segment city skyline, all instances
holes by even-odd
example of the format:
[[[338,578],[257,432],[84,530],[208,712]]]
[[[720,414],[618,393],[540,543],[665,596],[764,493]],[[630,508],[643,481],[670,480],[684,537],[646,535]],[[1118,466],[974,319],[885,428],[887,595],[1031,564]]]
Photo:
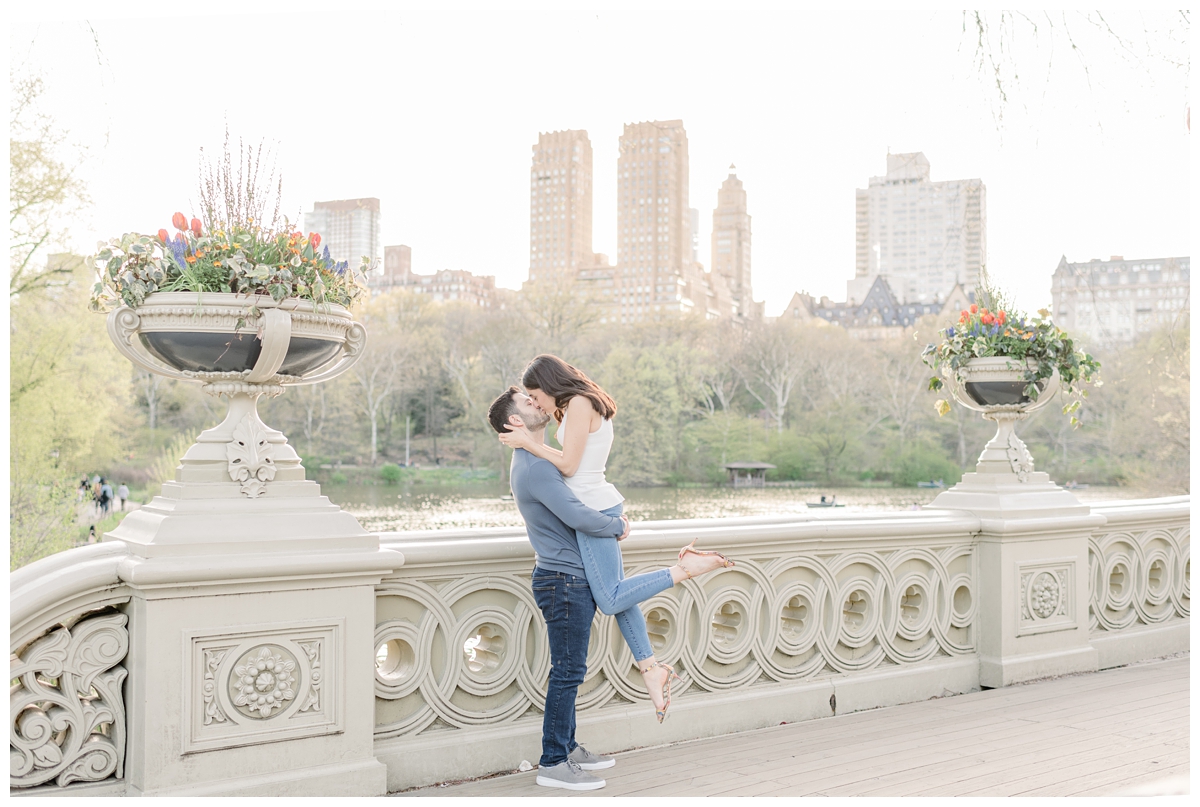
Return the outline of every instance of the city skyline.
[[[498,286],[518,288],[529,268],[529,144],[538,131],[587,130],[593,149],[593,252],[618,256],[619,224],[604,213],[617,207],[617,143],[626,121],[683,119],[689,131],[692,191],[684,202],[700,212],[699,261],[712,269],[710,204],[732,161],[750,193],[754,228],[754,293],[774,316],[796,290],[841,299],[855,272],[855,188],[883,170],[883,154],[921,151],[940,177],[982,177],[988,186],[988,253],[990,273],[1031,310],[1050,302],[1050,278],[1061,254],[1076,262],[1111,255],[1188,255],[1188,142],[1182,74],[1146,57],[1133,64],[1088,29],[1076,32],[1089,58],[1090,79],[1063,58],[1047,69],[1045,47],[1016,50],[1029,66],[997,125],[993,89],[975,71],[959,13],[691,13],[684,18],[653,10],[644,14],[334,13],[322,22],[322,41],[334,50],[350,43],[363,55],[353,70],[387,82],[384,94],[370,81],[346,84],[339,69],[309,70],[304,21],[259,14],[91,19],[100,54],[86,26],[72,20],[15,23],[10,34],[13,61],[45,72],[47,109],[92,151],[84,172],[95,204],[72,246],[81,250],[127,230],[153,232],[195,197],[196,155],[219,149],[227,120],[234,139],[275,144],[284,181],[284,210],[294,217],[320,199],[381,198],[383,243],[412,245],[418,273],[449,269],[496,275]],[[167,60],[181,19],[192,36],[214,40],[205,82],[236,83],[236,76],[305,75],[305,90],[269,104],[270,93],[233,93],[186,125],[148,132],[127,110],[126,98],[176,98],[190,71],[145,71],[145,63]],[[369,123],[324,117],[317,127],[279,113],[298,98],[309,105],[364,109]],[[232,23],[252,37],[267,33],[284,44],[272,55],[238,50],[223,35]],[[613,46],[639,59],[577,60],[572,71],[546,71],[546,60]],[[723,53],[719,65],[697,56],[715,47]],[[460,236],[462,215],[472,218],[471,239]],[[406,46],[384,59],[382,55],[399,36]],[[1115,28],[1140,21],[1106,16]],[[678,23],[668,43],[660,32]]]

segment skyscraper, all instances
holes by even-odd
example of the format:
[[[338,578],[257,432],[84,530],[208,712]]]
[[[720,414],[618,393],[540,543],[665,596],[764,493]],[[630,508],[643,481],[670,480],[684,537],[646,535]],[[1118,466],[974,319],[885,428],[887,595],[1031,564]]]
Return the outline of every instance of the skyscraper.
[[[689,187],[688,139],[681,120],[627,123],[619,140],[618,177],[618,271],[620,282],[618,301],[620,321],[635,321],[659,311],[688,311],[698,304],[703,308],[704,300],[694,301],[689,283],[700,269],[694,260]]]
[[[530,179],[530,252],[529,279],[533,281],[557,273],[575,273],[579,267],[592,261],[592,149],[586,132],[579,129],[539,134],[538,144],[534,145]]]
[[[887,154],[887,175],[870,177],[868,189],[856,189],[856,277],[848,282],[847,297],[861,303],[877,275],[885,278],[902,303],[933,301],[948,294],[956,283],[973,290],[986,259],[986,188],[978,178],[934,182],[930,180],[930,162],[919,153]]]
[[[331,258],[337,261],[348,261],[352,267],[358,267],[363,256],[369,257],[377,268],[382,264],[380,221],[380,202],[377,197],[319,202],[314,203],[314,209],[304,215],[306,231],[320,233],[323,243],[329,247]]]
[[[751,218],[747,212],[747,195],[740,180],[735,176],[735,165],[730,165],[730,173],[718,192],[718,201],[713,213],[711,268],[712,275],[724,277],[732,300],[735,316],[746,316],[752,299],[751,278]]]

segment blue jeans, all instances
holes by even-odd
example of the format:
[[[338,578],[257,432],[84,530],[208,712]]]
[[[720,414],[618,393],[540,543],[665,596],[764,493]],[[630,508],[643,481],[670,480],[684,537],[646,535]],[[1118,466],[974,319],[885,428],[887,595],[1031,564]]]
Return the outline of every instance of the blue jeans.
[[[644,617],[637,604],[672,587],[674,583],[668,568],[646,573],[626,579],[623,573],[623,563],[618,542],[614,539],[591,536],[577,531],[578,544],[591,592],[597,607],[603,614],[614,615],[620,630],[636,661],[640,662],[653,655]],[[614,517],[621,515],[623,505],[619,504],[601,512]]]
[[[544,712],[540,767],[549,767],[562,763],[576,746],[575,735],[576,724],[575,703],[578,689],[586,675],[586,662],[591,626],[595,611],[595,604],[586,578],[560,572],[555,572],[534,567],[531,580],[534,597],[546,623],[551,657],[551,663]]]

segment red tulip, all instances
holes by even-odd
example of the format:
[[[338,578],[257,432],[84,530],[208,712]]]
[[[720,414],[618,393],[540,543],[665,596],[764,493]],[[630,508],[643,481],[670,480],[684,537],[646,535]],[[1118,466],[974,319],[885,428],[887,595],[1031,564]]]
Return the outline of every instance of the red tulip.
[[[961,311],[961,317],[962,319],[966,319],[969,315],[968,311],[964,309],[964,310]]]
[[[176,212],[173,217],[172,220],[173,225],[177,230],[182,231],[186,230],[188,225],[187,218],[180,212]]]
[[[197,218],[191,218],[191,229],[193,233],[196,237],[200,237],[201,235],[202,226],[201,221]]]
[[[972,304],[969,309],[971,314],[977,313],[978,311],[978,306],[974,304]]]
[[[321,237],[319,233],[311,232],[309,235],[309,242],[314,250],[318,248],[321,242]]]
[[[158,237],[160,241],[165,244],[169,239],[169,232],[165,229],[160,229],[158,232]]]
[[[1000,311],[998,315],[998,321],[1001,325],[1005,324],[1006,318],[1006,314],[1004,311]]]
[[[987,325],[993,324],[994,320],[993,316],[989,313],[982,314],[981,320],[982,324]]]

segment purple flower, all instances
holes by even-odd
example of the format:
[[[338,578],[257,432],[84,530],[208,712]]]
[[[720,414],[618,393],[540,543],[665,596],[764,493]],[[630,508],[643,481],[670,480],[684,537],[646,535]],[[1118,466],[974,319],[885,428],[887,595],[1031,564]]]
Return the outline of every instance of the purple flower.
[[[949,338],[953,338],[956,330],[952,327],[948,327],[946,331],[946,336]]]
[[[322,254],[322,258],[327,264],[331,262],[329,246],[326,244],[323,249]]]
[[[174,239],[168,242],[173,258],[180,269],[186,268],[186,242],[181,234],[177,234]]]

